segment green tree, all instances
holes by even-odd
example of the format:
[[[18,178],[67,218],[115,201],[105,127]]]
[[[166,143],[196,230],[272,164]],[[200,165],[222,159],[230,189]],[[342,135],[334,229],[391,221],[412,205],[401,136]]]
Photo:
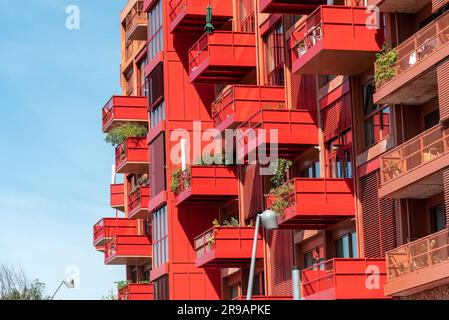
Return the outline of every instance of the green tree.
[[[45,284],[37,279],[31,280],[28,278],[22,268],[16,268],[2,264],[0,267],[0,300],[47,300],[50,298],[45,293]]]

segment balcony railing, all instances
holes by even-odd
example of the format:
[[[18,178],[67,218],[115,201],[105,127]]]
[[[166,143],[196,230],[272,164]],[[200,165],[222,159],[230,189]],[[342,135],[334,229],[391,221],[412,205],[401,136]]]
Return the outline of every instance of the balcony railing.
[[[409,276],[411,274],[420,272],[427,268],[440,264],[444,262],[449,262],[449,230],[446,229],[439,232],[401,246],[386,253],[388,281],[390,281]]]
[[[449,149],[449,130],[440,124],[422,133],[416,137],[391,150],[385,154],[381,156],[381,180],[382,184],[386,184],[391,181],[428,163],[439,158],[448,153]]]
[[[115,236],[120,235],[137,235],[137,224],[136,220],[126,219],[128,218],[104,218],[94,225],[93,230],[93,240],[94,246],[101,246],[105,244],[108,240]]]
[[[144,3],[143,1],[138,1],[127,16],[125,22],[125,26],[127,34],[127,39],[136,40],[146,40],[146,32],[142,29],[146,30],[147,18],[146,14],[143,9]],[[142,26],[141,30],[140,30],[138,35],[136,38],[137,29]]]
[[[254,227],[214,227],[195,238],[196,264],[199,267],[209,266],[222,267],[240,266],[248,262],[251,258],[255,230]],[[257,258],[263,258],[262,236],[259,233],[258,244]]]
[[[133,192],[129,194],[128,199],[128,212],[129,218],[134,219],[138,219],[147,218],[149,214],[148,211],[148,206],[150,194],[150,188],[147,186],[140,186]]]
[[[447,11],[446,13],[433,22],[429,24],[399,45],[394,50],[398,53],[398,57],[393,67],[396,75],[391,79],[382,81],[378,83],[378,88],[382,87],[399,76],[414,68],[434,54],[449,42],[449,14]]]
[[[127,96],[113,96],[106,104],[102,109],[102,128],[103,132],[107,132],[111,129],[117,125],[127,122],[140,123],[144,124],[148,121],[147,104],[147,97]]]
[[[131,301],[142,300],[154,300],[154,285],[149,283],[130,283],[119,291],[118,296],[118,300],[127,300]]]
[[[224,122],[226,122],[226,127],[227,128],[233,124],[237,125],[245,121],[255,113],[263,109],[284,109],[285,105],[285,94],[284,87],[263,86],[241,85],[233,85],[225,88],[220,96],[215,101],[212,105],[212,115],[215,128],[219,127]],[[227,124],[231,120],[232,124]]]
[[[302,271],[302,297],[307,300],[367,299],[385,299],[383,288],[386,278],[385,259],[362,259],[354,258],[342,259],[336,258],[334,259],[322,262]],[[378,285],[368,286],[370,276]]]
[[[116,157],[116,173],[144,173],[148,172],[149,158],[149,152],[147,143],[146,138],[129,138],[122,144],[117,146],[115,151]]]
[[[150,237],[145,235],[119,235],[110,239],[105,245],[104,257],[106,265],[135,265],[150,261],[152,254],[152,246]]]

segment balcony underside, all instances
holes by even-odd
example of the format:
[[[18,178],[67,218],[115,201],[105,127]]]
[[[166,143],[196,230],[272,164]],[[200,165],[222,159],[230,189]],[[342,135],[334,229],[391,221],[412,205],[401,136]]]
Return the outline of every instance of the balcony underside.
[[[151,263],[151,259],[148,255],[140,256],[134,256],[116,255],[118,256],[114,256],[109,259],[105,260],[105,264],[108,265],[138,265],[146,263]]]
[[[116,172],[117,173],[128,173],[143,174],[148,173],[149,167],[149,163],[147,162],[131,162],[127,161],[117,167]]]
[[[279,229],[289,229],[312,230],[321,230],[329,228],[329,227],[346,219],[355,216],[353,215],[337,215],[333,216],[329,215],[324,217],[317,215],[313,217],[308,217],[292,213],[286,213],[284,217],[279,221]]]
[[[368,3],[370,5],[378,6],[381,12],[388,12],[392,13],[396,12],[405,13],[415,13],[421,10],[425,6],[432,2],[432,0],[399,0],[401,1],[395,0],[369,0]]]
[[[326,4],[326,0],[280,0],[260,0],[260,11],[264,13],[276,13],[301,14],[305,15],[309,14],[313,11],[320,5]]]
[[[108,122],[103,130],[103,132],[107,133],[108,132],[115,128],[123,124],[129,123],[133,123],[145,126],[147,126],[148,122],[148,120],[146,119],[112,119],[112,120]]]
[[[194,194],[191,190],[187,190],[180,193],[175,197],[174,202],[175,206],[185,205],[189,206],[205,206],[207,207],[220,205],[234,198],[238,197],[238,195],[218,195]]]
[[[206,15],[205,17],[206,10],[201,14],[196,14],[185,12],[180,13],[172,22],[170,25],[170,33],[192,33],[203,34],[204,30]],[[217,16],[213,15],[213,24],[216,29],[221,29],[223,25],[231,19],[231,17],[223,16]]]
[[[130,211],[128,214],[129,219],[146,219],[150,217],[149,210],[148,212],[148,207],[139,207]]]
[[[337,75],[356,75],[361,73],[368,68],[374,63],[376,51],[363,51],[357,48],[357,43],[353,50],[348,49],[344,50],[342,44],[346,43],[344,39],[341,39],[340,44],[340,48],[332,48],[326,44],[326,39],[325,38],[307,51],[304,55],[294,61],[292,68],[293,72],[299,74]]]
[[[406,276],[388,281],[384,286],[386,296],[406,296],[441,286],[449,284],[449,260],[424,269],[416,271]]]
[[[251,254],[249,251],[246,257],[235,257],[236,253],[232,249],[229,255],[235,258],[223,258],[221,253],[216,253],[212,251],[199,258],[196,259],[196,267],[201,268],[239,268],[250,264],[251,258]],[[257,258],[262,258],[261,256]]]
[[[382,186],[379,190],[379,197],[396,198],[426,199],[442,192],[443,192],[443,179],[441,170],[449,165],[449,154],[446,154],[392,180]]]
[[[197,83],[209,83],[213,84],[220,83],[237,83],[243,78],[249,74],[250,72],[254,70],[254,66],[245,66],[231,65],[231,63],[228,65],[213,65],[208,63],[208,59],[201,64],[201,65],[194,69],[192,71],[190,75],[190,81]]]
[[[128,40],[139,41],[146,41],[147,39],[147,25],[143,23],[138,23],[128,32],[127,36]]]

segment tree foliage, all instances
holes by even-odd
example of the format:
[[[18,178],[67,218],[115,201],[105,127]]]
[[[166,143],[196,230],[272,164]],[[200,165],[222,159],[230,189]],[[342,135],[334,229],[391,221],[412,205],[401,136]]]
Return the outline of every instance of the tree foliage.
[[[107,135],[105,139],[106,142],[116,146],[124,143],[127,138],[137,138],[144,137],[148,134],[148,129],[144,126],[139,124],[131,123],[124,123],[112,129]]]
[[[48,300],[49,298],[45,293],[45,284],[37,279],[33,280],[30,280],[22,269],[1,264],[0,267],[0,300]]]

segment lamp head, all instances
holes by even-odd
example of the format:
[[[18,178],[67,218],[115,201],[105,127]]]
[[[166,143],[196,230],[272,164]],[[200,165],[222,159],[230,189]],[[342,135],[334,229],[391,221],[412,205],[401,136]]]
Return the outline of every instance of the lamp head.
[[[73,278],[67,278],[67,279],[63,281],[65,285],[68,289],[72,289],[75,288],[75,282]]]
[[[265,229],[268,230],[276,229],[278,228],[278,224],[277,215],[274,211],[270,210],[266,210],[260,214],[261,220],[263,224]]]

